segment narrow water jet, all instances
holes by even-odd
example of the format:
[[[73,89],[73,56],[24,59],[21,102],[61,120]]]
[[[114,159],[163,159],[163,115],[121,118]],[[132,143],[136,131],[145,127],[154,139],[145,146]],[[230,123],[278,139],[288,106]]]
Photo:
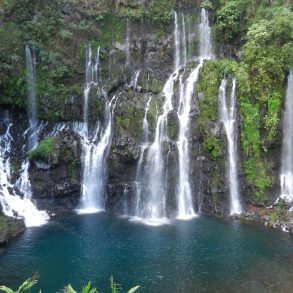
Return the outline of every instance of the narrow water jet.
[[[174,44],[175,49],[174,64],[174,71],[176,71],[180,66],[180,34],[178,20],[178,16],[176,10],[174,13]]]
[[[230,95],[228,101],[227,90],[227,80],[223,79],[220,86],[219,93],[219,101],[220,119],[224,127],[225,133],[226,134],[228,151],[227,158],[227,167],[226,172],[229,185],[230,203],[230,214],[242,214],[242,209],[240,199],[239,185],[238,180],[237,153],[237,124],[236,101],[236,81],[234,78],[232,81],[232,87]]]
[[[182,46],[183,58],[183,62],[182,62],[185,67],[187,60],[187,45],[186,34],[186,30],[184,14],[182,12]]]
[[[130,65],[130,36],[131,30],[130,21],[128,18],[127,20],[126,32],[125,41],[125,56],[126,62],[125,60],[126,66],[128,66]]]
[[[278,200],[282,199],[289,203],[293,202],[293,118],[292,120],[293,114],[293,69],[291,69],[288,78],[288,82],[286,94],[285,106],[283,128],[283,136],[281,173],[280,178],[281,194]]]
[[[128,200],[128,196],[127,198],[128,192],[128,190],[126,186],[125,185],[123,192],[123,214],[124,216],[128,216],[129,215]]]
[[[137,89],[139,76],[140,76],[141,71],[140,69],[136,71],[135,70],[133,77],[132,76],[130,87],[131,87],[135,90]]]
[[[38,128],[37,107],[36,84],[36,60],[35,49],[33,46],[32,50],[27,44],[25,50],[26,69],[26,73],[28,92],[28,105],[27,109],[29,121],[29,132],[28,130],[29,135],[28,144],[29,144],[28,148],[29,150],[33,149],[37,146],[38,142]]]
[[[141,199],[141,194],[144,176],[144,173],[142,173],[143,163],[145,152],[149,146],[150,145],[149,138],[149,126],[147,117],[149,109],[150,109],[150,105],[152,98],[153,97],[150,97],[146,104],[144,117],[143,122],[143,133],[144,141],[140,148],[140,155],[137,166],[136,171],[136,176],[135,183],[136,187],[135,194],[135,208],[134,213],[135,217],[142,218],[143,216],[142,210],[143,211]]]

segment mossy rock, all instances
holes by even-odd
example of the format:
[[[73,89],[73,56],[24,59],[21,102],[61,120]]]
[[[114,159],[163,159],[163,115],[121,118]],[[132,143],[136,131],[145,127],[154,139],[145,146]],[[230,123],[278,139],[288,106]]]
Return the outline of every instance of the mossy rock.
[[[49,137],[44,139],[43,139],[37,147],[37,148],[29,152],[29,160],[30,162],[35,161],[40,161],[47,164],[50,163],[55,163],[56,159],[58,163],[59,152],[60,152],[57,142],[57,139],[54,137]]]

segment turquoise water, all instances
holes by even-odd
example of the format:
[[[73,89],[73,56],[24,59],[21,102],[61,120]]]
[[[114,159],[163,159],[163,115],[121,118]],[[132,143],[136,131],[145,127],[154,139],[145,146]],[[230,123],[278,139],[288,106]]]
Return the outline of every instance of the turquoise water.
[[[35,273],[39,274],[39,286],[43,289],[43,293],[59,292],[69,282],[78,289],[87,281],[91,280],[106,292],[109,286],[108,281],[110,274],[114,275],[116,281],[125,289],[138,284],[142,286],[141,292],[163,293],[196,292],[283,292],[293,293],[293,238],[284,233],[222,220],[210,217],[202,216],[186,222],[175,221],[168,225],[153,227],[131,222],[126,219],[117,218],[104,213],[92,215],[68,215],[54,220],[46,226],[28,229],[19,239],[0,255],[0,284],[14,286]]]

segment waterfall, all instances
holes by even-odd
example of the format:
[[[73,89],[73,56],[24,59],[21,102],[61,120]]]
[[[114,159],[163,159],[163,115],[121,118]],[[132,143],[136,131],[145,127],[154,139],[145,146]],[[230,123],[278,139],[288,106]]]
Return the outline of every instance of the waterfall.
[[[130,22],[128,18],[127,21],[126,33],[125,40],[125,51],[126,65],[129,66],[130,64],[130,32],[131,34]]]
[[[187,45],[186,30],[184,14],[182,12],[181,15],[181,29],[180,26],[180,18],[178,18],[178,15],[176,11],[174,14],[174,45],[175,49],[174,64],[174,71],[176,71],[180,66],[185,65],[186,65],[187,59]]]
[[[205,9],[201,9],[201,21],[199,26],[200,44],[200,49],[199,53],[200,57],[204,58],[205,59],[209,59],[213,58],[212,36],[211,26],[210,28],[209,24],[209,20],[208,13]]]
[[[136,70],[131,80],[131,82],[130,87],[132,87],[135,91],[137,88],[139,76],[141,72],[141,70],[137,70],[137,72]]]
[[[283,134],[282,157],[282,162],[280,180],[281,189],[281,193],[280,198],[284,200],[289,203],[293,202],[293,118],[292,120],[293,114],[293,68],[289,74],[288,78],[288,82],[286,94],[285,106],[283,128]]]
[[[180,97],[177,112],[179,123],[179,134],[177,142],[177,146],[179,157],[179,175],[177,189],[178,219],[188,219],[196,215],[193,208],[192,191],[189,178],[190,174],[189,142],[190,114],[194,90],[199,77],[199,73],[205,59],[212,59],[211,30],[209,26],[207,11],[203,10],[201,14],[201,23],[199,27],[200,33],[200,55],[198,64],[184,83],[183,80],[183,74],[179,74],[179,69],[187,60],[186,32],[184,16],[182,14],[182,33],[179,26],[178,16],[176,11],[174,17],[174,63],[175,71],[171,74],[166,83],[163,90],[164,101],[162,114],[158,116],[155,132],[154,141],[151,145],[148,136],[145,136],[145,140],[141,147],[141,151],[137,166],[136,183],[136,197],[135,216],[144,220],[145,223],[155,225],[166,223],[167,219],[166,203],[167,195],[167,171],[164,156],[165,145],[169,143],[168,130],[168,116],[174,109],[172,102],[174,95],[174,86],[179,78],[180,86]],[[145,126],[146,118],[149,107],[147,103],[144,119],[144,134],[149,132]],[[143,167],[143,161],[146,156],[146,161]]]
[[[183,60],[183,64],[186,65],[187,59],[187,50],[186,43],[187,45],[186,36],[186,30],[184,14],[182,12],[182,44]]]
[[[23,194],[25,198],[30,199],[31,201],[32,195],[32,189],[29,177],[29,171],[30,164],[27,158],[25,158],[22,163],[21,168],[19,172],[20,175],[15,184],[15,186],[21,194]],[[26,139],[28,140],[28,144],[23,146],[23,151],[31,150],[30,147],[32,145],[30,142],[30,138],[31,140],[32,136],[30,136]],[[38,134],[46,125],[46,123],[38,123],[35,132],[36,133]],[[30,127],[24,132],[23,136],[25,139],[28,134],[29,136]],[[38,142],[38,140],[37,139],[35,147],[37,146]]]
[[[232,82],[232,87],[230,96],[228,101],[227,92],[227,80],[223,79],[220,86],[219,93],[219,99],[220,119],[223,124],[227,140],[228,148],[227,171],[227,175],[229,184],[230,202],[230,214],[241,214],[242,210],[240,201],[240,197],[238,181],[237,162],[237,127],[236,98],[236,81],[234,78]]]
[[[141,144],[140,155],[138,162],[136,172],[136,196],[135,194],[136,202],[135,209],[134,213],[136,217],[141,218],[142,218],[144,214],[143,209],[141,205],[141,194],[144,175],[142,172],[143,161],[145,154],[145,152],[149,146],[149,126],[147,117],[149,109],[150,109],[150,105],[152,98],[153,97],[150,97],[146,104],[144,117],[143,122],[143,131],[144,141],[142,145]]]
[[[178,16],[176,11],[175,10],[174,21],[174,38],[175,52],[174,65],[174,69],[175,71],[179,68],[180,64],[180,34],[178,20]]]
[[[205,59],[211,59],[212,57],[211,27],[209,27],[208,16],[207,12],[202,8],[201,15],[201,22],[199,26],[200,44],[200,52],[199,63],[187,79],[184,84],[180,76],[180,98],[177,113],[179,121],[179,134],[177,144],[179,158],[179,174],[177,196],[178,213],[177,216],[180,219],[188,219],[195,216],[195,212],[193,207],[192,192],[190,181],[190,167],[189,144],[190,120],[190,114],[194,89],[199,77],[199,73]]]
[[[178,206],[178,219],[187,219],[191,217],[195,216],[192,199],[192,193],[189,176],[190,170],[189,145],[189,129],[190,119],[189,117],[191,108],[191,104],[193,96],[195,85],[198,80],[200,69],[203,64],[203,60],[200,60],[200,62],[196,68],[192,71],[190,75],[186,81],[185,88],[184,87],[182,80],[180,80],[180,95],[179,108],[177,113],[179,121],[179,135],[177,143],[178,152],[179,156],[179,177],[177,198]]]
[[[83,94],[84,99],[83,108],[84,131],[85,135],[88,135],[88,116],[89,100],[89,96],[90,90],[92,86],[97,86],[98,83],[100,78],[99,71],[100,57],[99,59],[100,46],[97,51],[95,63],[93,63],[92,51],[91,47],[88,47],[86,53],[86,81]]]
[[[168,114],[173,110],[172,99],[174,95],[174,84],[178,79],[178,71],[175,71],[169,78],[166,83],[163,90],[163,94],[165,98],[165,101],[163,105],[163,113],[158,116],[154,141],[148,149],[145,167],[148,171],[146,175],[146,187],[144,191],[144,199],[140,208],[140,217],[144,218],[146,223],[153,225],[164,224],[167,220],[166,204],[167,180],[165,170],[165,163],[163,157],[163,144],[168,142]]]
[[[44,211],[39,211],[32,201],[32,195],[31,184],[29,178],[29,163],[27,159],[22,162],[19,179],[14,184],[11,182],[10,167],[10,159],[9,159],[11,148],[12,138],[10,134],[11,123],[7,126],[7,131],[1,138],[1,162],[0,166],[1,170],[1,181],[2,195],[1,204],[3,208],[3,212],[8,216],[14,216],[24,218],[25,224],[27,227],[32,226],[38,226],[44,224],[49,218],[48,214]],[[28,136],[27,143],[23,148],[24,151],[31,150],[37,146],[39,132],[43,124],[39,124],[37,116],[36,80],[36,62],[35,49],[30,50],[29,46],[25,46],[26,66],[27,83],[28,91],[28,108],[29,128],[24,132],[23,137]]]
[[[84,112],[84,123],[76,123],[74,127],[76,132],[81,136],[82,151],[83,173],[80,207],[78,211],[81,213],[91,213],[100,211],[105,209],[105,192],[107,172],[106,160],[112,140],[112,133],[113,113],[115,106],[116,99],[115,95],[109,102],[107,94],[98,86],[99,77],[98,75],[99,65],[99,49],[98,49],[95,63],[92,62],[92,49],[88,47],[86,61],[86,83],[84,89]],[[105,102],[104,117],[104,123],[97,123],[93,129],[94,130],[90,130],[88,117],[89,99],[90,90],[96,88],[98,93],[99,93],[98,98],[103,98]]]
[[[27,44],[25,48],[26,72],[28,92],[28,105],[29,129],[29,139],[28,141],[29,145],[29,149],[33,149],[37,146],[38,142],[38,126],[37,109],[36,86],[36,59],[34,46],[31,50]]]
[[[45,211],[38,211],[36,207],[31,200],[30,186],[22,186],[22,192],[24,192],[23,197],[19,196],[16,192],[15,187],[11,181],[11,168],[10,161],[11,151],[11,147],[13,140],[10,131],[12,127],[12,123],[6,121],[6,130],[4,134],[0,135],[0,201],[4,214],[11,217],[23,218],[27,227],[35,226],[39,226],[45,224],[49,217]],[[28,172],[24,175],[28,177]]]
[[[125,186],[123,192],[123,214],[124,216],[128,216],[129,212],[128,205],[128,199],[127,194],[128,196],[128,191],[127,186]]]

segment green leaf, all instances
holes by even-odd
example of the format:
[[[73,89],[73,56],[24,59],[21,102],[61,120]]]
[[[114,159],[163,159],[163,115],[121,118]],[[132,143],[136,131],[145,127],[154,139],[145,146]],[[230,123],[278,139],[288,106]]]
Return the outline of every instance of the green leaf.
[[[65,292],[66,293],[77,293],[72,287],[70,284],[66,287]]]
[[[92,288],[91,290],[91,282],[88,282],[86,286],[84,286],[81,292],[82,293],[98,293],[98,290],[96,288]]]
[[[7,293],[13,293],[15,292],[11,289],[5,286],[0,286],[0,290],[1,290]]]
[[[133,293],[137,291],[140,287],[141,286],[137,286],[132,288],[126,293]]]
[[[117,291],[118,293],[117,286],[114,281],[113,276],[111,276],[110,279],[110,284],[111,292],[113,293],[117,293]]]
[[[20,293],[28,290],[38,282],[36,278],[34,277],[32,278],[31,278],[27,280],[18,288],[17,292]]]
[[[88,293],[90,289],[91,286],[91,282],[88,282],[86,286],[84,286],[81,292],[82,293]]]

